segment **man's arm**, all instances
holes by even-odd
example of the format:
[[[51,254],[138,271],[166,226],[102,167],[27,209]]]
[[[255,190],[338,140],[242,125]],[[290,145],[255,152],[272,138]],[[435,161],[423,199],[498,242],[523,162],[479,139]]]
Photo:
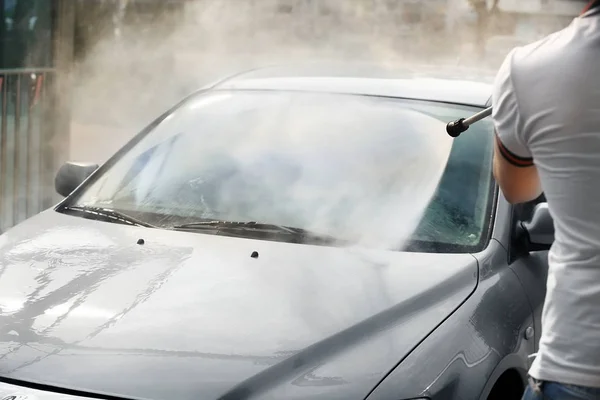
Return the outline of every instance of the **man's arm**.
[[[493,111],[492,116],[495,128],[495,138],[493,164],[493,170],[494,176],[505,198],[511,203],[521,203],[536,199],[541,193],[541,186],[537,170],[525,136],[523,120],[511,74],[512,62],[515,53],[514,49],[507,57],[499,70],[494,83],[492,98]]]
[[[512,158],[496,135],[494,148],[493,167],[493,173],[495,179],[508,202],[512,204],[527,202],[536,199],[542,192],[537,169],[532,161]]]

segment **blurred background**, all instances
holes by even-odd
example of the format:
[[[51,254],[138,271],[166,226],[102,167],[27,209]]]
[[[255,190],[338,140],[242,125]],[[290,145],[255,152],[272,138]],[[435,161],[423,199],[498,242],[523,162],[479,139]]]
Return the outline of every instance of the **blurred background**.
[[[230,74],[265,65],[311,61],[355,60],[374,63],[398,72],[491,81],[502,60],[513,47],[534,41],[569,24],[584,8],[586,0],[0,0],[0,233],[59,200],[54,193],[54,174],[65,160],[102,162],[160,113],[183,96],[206,84]]]

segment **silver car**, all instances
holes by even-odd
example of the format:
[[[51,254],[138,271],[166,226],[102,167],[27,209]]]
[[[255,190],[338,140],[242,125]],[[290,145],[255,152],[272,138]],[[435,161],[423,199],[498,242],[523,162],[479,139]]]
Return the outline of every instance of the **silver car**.
[[[244,73],[197,91],[159,117],[103,165],[66,163],[56,177],[56,190],[66,197],[59,204],[0,235],[0,399],[255,399],[392,400],[415,399],[519,399],[524,388],[530,357],[537,350],[547,267],[547,251],[553,240],[553,224],[543,199],[512,207],[499,193],[492,176],[493,127],[489,119],[480,122],[452,141],[444,131],[445,123],[471,114],[489,106],[491,87],[484,83],[442,79],[380,78],[363,74]],[[423,164],[423,149],[440,152]],[[267,130],[288,137],[262,136]]]

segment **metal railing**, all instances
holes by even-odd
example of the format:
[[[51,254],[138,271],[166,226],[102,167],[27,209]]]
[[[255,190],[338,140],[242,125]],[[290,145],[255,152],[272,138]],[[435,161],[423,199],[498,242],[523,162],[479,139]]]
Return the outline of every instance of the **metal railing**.
[[[54,69],[36,68],[38,69],[24,69],[0,70],[0,233],[47,208],[51,205],[52,193],[52,178],[48,171],[46,158],[52,157],[50,141],[54,127],[51,116],[52,98],[49,94],[54,74]]]

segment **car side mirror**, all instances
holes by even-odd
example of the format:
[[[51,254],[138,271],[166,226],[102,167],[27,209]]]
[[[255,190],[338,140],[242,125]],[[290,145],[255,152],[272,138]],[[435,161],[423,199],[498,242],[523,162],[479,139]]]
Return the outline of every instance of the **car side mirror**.
[[[55,178],[55,191],[62,196],[66,197],[71,193],[95,171],[99,168],[98,164],[67,162],[61,166]]]
[[[530,220],[521,222],[521,227],[525,237],[526,245],[528,251],[542,251],[549,250],[554,240],[554,223],[546,202],[543,202],[536,205],[534,209]]]

